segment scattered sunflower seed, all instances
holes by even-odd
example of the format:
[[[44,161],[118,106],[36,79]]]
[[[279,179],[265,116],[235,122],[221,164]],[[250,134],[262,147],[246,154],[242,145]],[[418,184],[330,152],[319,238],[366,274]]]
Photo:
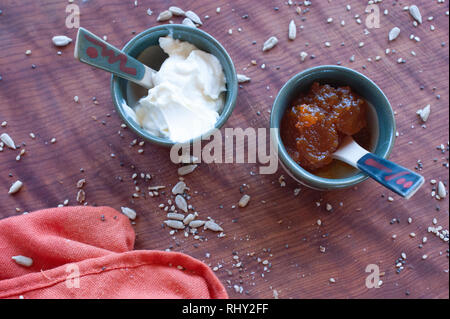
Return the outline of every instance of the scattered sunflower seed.
[[[416,114],[419,115],[423,122],[426,122],[428,119],[430,115],[431,110],[431,106],[429,103],[426,107],[417,111]]]
[[[7,146],[12,149],[16,149],[15,143],[14,142],[10,136],[6,133],[2,133],[0,136],[0,140]]]
[[[196,163],[191,165],[188,165],[180,167],[178,170],[178,175],[183,176],[192,173],[197,167]]]
[[[441,180],[438,185],[438,194],[441,199],[446,198],[447,194],[447,192],[444,184]]]
[[[173,15],[178,16],[183,16],[185,15],[185,11],[180,8],[175,6],[172,6],[168,9]]]
[[[85,179],[81,179],[77,182],[76,187],[80,189],[83,188],[84,184],[85,186],[86,181]]]
[[[195,218],[196,217],[195,214],[188,214],[183,220],[183,224],[187,225],[191,223],[189,222],[192,222]]]
[[[296,25],[294,21],[295,20],[291,20],[289,24],[289,29],[288,36],[290,40],[295,40],[297,34]]]
[[[186,184],[182,181],[179,181],[172,189],[172,194],[174,195],[183,194],[186,188]]]
[[[181,221],[175,220],[167,220],[163,222],[169,227],[175,229],[179,229],[181,230],[185,228],[185,226]]]
[[[194,12],[190,10],[185,12],[185,16],[191,20],[195,23],[199,25],[201,25],[203,24],[201,20],[198,15]]]
[[[175,220],[184,221],[185,217],[185,215],[177,213],[168,213],[167,216],[168,219]]]
[[[84,190],[80,189],[77,194],[76,198],[77,202],[81,204],[82,203],[85,201],[85,194]]]
[[[278,41],[277,37],[273,36],[272,36],[264,43],[262,51],[264,52],[269,50],[276,46],[276,45],[278,42]]]
[[[307,59],[308,53],[304,51],[303,51],[300,53],[300,57],[302,62],[305,61],[306,57]]]
[[[204,229],[207,230],[207,229],[218,232],[224,231],[223,230],[219,225],[212,221],[206,221],[204,225]]]
[[[239,207],[241,207],[242,208],[247,206],[249,202],[251,197],[250,196],[246,194],[247,195],[242,196],[242,197],[239,201]]]
[[[187,18],[185,18],[182,22],[183,25],[189,26],[195,28],[196,28],[196,26],[192,21],[191,19]]]
[[[411,15],[418,23],[422,24],[422,16],[419,9],[416,5],[413,5],[409,7],[409,11]]]
[[[190,222],[189,223],[189,227],[193,228],[197,228],[203,226],[205,223],[205,221],[199,220],[194,220]]]
[[[60,47],[65,46],[72,42],[72,39],[68,37],[63,35],[58,35],[60,36],[54,36],[52,39],[53,44],[56,46]]]
[[[395,27],[389,32],[389,41],[392,41],[396,39],[399,35],[401,30],[399,29],[401,28]]]
[[[27,267],[29,267],[33,265],[33,260],[31,258],[24,256],[19,255],[17,256],[13,256],[12,259],[18,264]]]
[[[166,10],[162,12],[161,12],[157,18],[157,21],[160,22],[166,21],[172,18],[173,15],[171,11],[167,10]]]
[[[178,208],[187,213],[188,210],[187,203],[184,197],[180,195],[177,195],[175,198],[175,203]]]
[[[251,78],[250,78],[245,75],[241,74],[237,74],[238,83],[243,83],[252,81],[251,80]]]
[[[23,185],[23,183],[19,180],[18,180],[12,184],[9,190],[8,194],[12,194],[16,193],[20,190]]]
[[[130,208],[126,207],[121,207],[121,210],[123,214],[127,216],[130,220],[135,220],[137,215],[136,211]]]

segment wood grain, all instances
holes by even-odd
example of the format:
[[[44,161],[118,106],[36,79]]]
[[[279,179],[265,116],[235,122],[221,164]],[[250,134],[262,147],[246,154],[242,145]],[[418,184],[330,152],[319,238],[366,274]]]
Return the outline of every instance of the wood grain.
[[[137,33],[158,24],[157,15],[171,5],[193,10],[205,18],[203,29],[221,42],[232,57],[238,72],[251,77],[253,81],[240,87],[236,108],[226,127],[268,127],[271,105],[279,89],[294,74],[312,66],[338,63],[352,68],[370,77],[383,89],[396,112],[399,135],[391,159],[412,170],[421,161],[426,184],[411,200],[406,201],[390,193],[373,181],[367,181],[352,189],[329,192],[319,192],[303,188],[296,198],[293,193],[298,186],[281,168],[275,175],[258,175],[256,164],[226,164],[202,165],[186,179],[192,198],[190,202],[204,219],[209,216],[222,224],[227,237],[219,238],[212,232],[201,232],[204,240],[195,240],[180,233],[170,236],[167,228],[161,229],[165,215],[157,206],[171,198],[167,193],[155,198],[131,198],[135,185],[131,177],[133,173],[151,173],[153,177],[148,183],[138,177],[137,186],[166,185],[169,189],[178,181],[177,166],[169,162],[169,150],[146,143],[142,155],[129,143],[137,137],[130,131],[121,127],[110,97],[108,74],[77,62],[73,57],[73,44],[61,49],[55,48],[50,41],[53,35],[62,34],[75,38],[76,30],[65,27],[67,1],[25,1],[7,0],[0,3],[0,122],[7,121],[7,127],[0,127],[0,133],[6,132],[27,151],[20,161],[14,160],[18,152],[5,148],[0,154],[0,214],[2,218],[57,205],[69,198],[69,205],[76,205],[76,181],[86,177],[86,199],[89,205],[128,206],[139,212],[136,222],[136,249],[168,249],[183,252],[204,261],[212,267],[223,265],[216,273],[226,286],[231,298],[272,298],[275,289],[281,298],[449,298],[448,244],[426,232],[434,217],[444,229],[448,229],[448,198],[438,201],[431,197],[431,179],[442,180],[448,185],[448,151],[442,153],[435,147],[444,144],[447,148],[449,137],[449,37],[448,2],[439,5],[436,1],[416,1],[424,17],[424,23],[415,29],[408,13],[401,9],[409,3],[402,1],[388,1],[380,4],[381,12],[388,8],[389,15],[381,15],[381,27],[364,34],[365,8],[364,1],[316,1],[300,15],[284,1],[192,1],[139,1],[136,8],[133,0],[85,1],[75,0],[81,11],[81,26],[99,35],[107,35],[111,44],[121,47]],[[384,274],[381,289],[368,289],[365,285],[367,264],[378,264]],[[242,184],[249,184],[250,204],[245,209],[234,208],[242,195],[239,190]],[[429,103],[432,107],[431,115],[424,129],[415,112]],[[270,52],[261,52],[263,42],[273,34],[281,40]],[[403,251],[408,255],[405,270],[396,275],[395,261]],[[24,182],[24,188],[14,196],[7,195],[8,188],[17,178]],[[299,28],[296,41],[288,41],[288,24],[293,18]],[[388,31],[398,25],[402,31],[398,39],[388,44]],[[280,187],[278,177],[286,175],[287,187]],[[302,63],[298,54],[303,50],[310,56]],[[243,266],[237,269],[233,254],[237,254]],[[421,42],[409,40],[410,33],[420,36]],[[243,286],[243,294],[235,292],[234,285]],[[429,240],[422,248],[418,248],[423,236]],[[355,14],[361,15],[362,25],[355,22]],[[395,53],[385,55],[385,48],[395,49]],[[75,95],[80,96],[79,104],[72,101]],[[334,209],[327,211],[325,203],[330,203]],[[401,223],[389,224],[393,218],[399,219]],[[333,24],[326,23],[327,17],[333,17]],[[396,62],[399,58],[407,60],[403,65]],[[349,13],[345,7],[348,2],[352,7]],[[326,41],[331,43],[330,49],[323,46]],[[264,266],[257,258],[270,262]],[[146,12],[148,8],[154,11],[150,17]],[[29,137],[30,131],[36,135],[35,140]],[[257,66],[251,66],[251,60],[257,60]],[[354,54],[355,62],[348,61]]]

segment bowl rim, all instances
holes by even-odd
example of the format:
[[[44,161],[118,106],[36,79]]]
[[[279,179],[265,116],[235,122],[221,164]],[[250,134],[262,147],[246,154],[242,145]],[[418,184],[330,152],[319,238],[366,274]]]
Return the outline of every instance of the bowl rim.
[[[233,62],[229,54],[219,41],[209,34],[202,30],[188,26],[177,24],[166,24],[159,26],[151,27],[139,33],[126,43],[122,50],[127,53],[133,48],[138,40],[152,33],[160,31],[168,31],[169,33],[175,30],[181,30],[196,33],[205,39],[219,50],[223,52],[226,64],[230,66],[231,72],[232,83],[227,83],[227,98],[214,128],[197,137],[185,142],[181,143],[174,142],[165,138],[155,136],[146,131],[135,121],[130,121],[120,103],[125,99],[119,97],[119,76],[111,75],[110,87],[112,99],[116,110],[120,117],[131,130],[145,140],[155,144],[167,147],[171,147],[178,144],[191,144],[205,137],[209,137],[214,130],[219,129],[225,124],[235,108],[238,91],[238,86],[237,73]]]
[[[321,190],[328,190],[346,188],[356,185],[368,179],[368,175],[360,171],[354,175],[345,178],[333,179],[320,177],[309,172],[296,163],[288,154],[280,135],[280,123],[277,124],[275,119],[276,111],[280,110],[281,98],[282,93],[290,95],[289,88],[294,82],[298,82],[302,78],[313,73],[330,70],[349,73],[368,83],[375,91],[377,95],[384,100],[383,104],[388,106],[387,113],[389,118],[390,126],[387,139],[388,145],[385,151],[381,153],[376,154],[386,160],[391,153],[395,142],[395,138],[396,126],[394,112],[390,103],[384,92],[369,78],[361,73],[352,69],[346,67],[333,65],[322,65],[309,68],[298,73],[288,80],[278,93],[274,101],[270,118],[270,127],[277,130],[273,137],[275,143],[278,147],[278,157],[283,167],[292,177],[308,187]]]

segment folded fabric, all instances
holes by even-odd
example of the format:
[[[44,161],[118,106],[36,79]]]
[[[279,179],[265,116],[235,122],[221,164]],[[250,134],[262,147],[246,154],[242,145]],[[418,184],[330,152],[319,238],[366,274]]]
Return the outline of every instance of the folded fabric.
[[[135,233],[127,217],[113,209],[108,207],[63,207],[43,210],[0,220],[0,298],[90,298],[119,299],[138,298],[165,299],[173,298],[194,299],[223,299],[228,298],[225,288],[209,267],[200,261],[182,253],[151,250],[134,250]],[[31,258],[33,262],[31,266],[24,266],[11,257],[22,256]]]

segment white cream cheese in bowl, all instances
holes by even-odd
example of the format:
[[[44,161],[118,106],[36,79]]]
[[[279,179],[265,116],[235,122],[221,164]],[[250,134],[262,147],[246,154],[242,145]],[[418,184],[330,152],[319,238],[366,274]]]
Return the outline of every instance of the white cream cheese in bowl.
[[[140,99],[134,109],[134,118],[141,127],[153,135],[165,138],[177,143],[185,142],[198,137],[214,128],[224,104],[224,99],[226,88],[226,79],[220,61],[213,55],[197,49],[194,45],[167,36],[159,38],[159,44],[163,51],[169,56],[163,63],[159,71],[153,77],[154,87],[148,91],[148,95]]]

